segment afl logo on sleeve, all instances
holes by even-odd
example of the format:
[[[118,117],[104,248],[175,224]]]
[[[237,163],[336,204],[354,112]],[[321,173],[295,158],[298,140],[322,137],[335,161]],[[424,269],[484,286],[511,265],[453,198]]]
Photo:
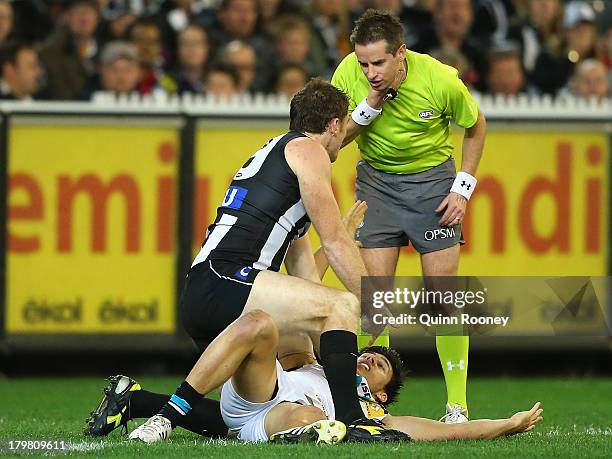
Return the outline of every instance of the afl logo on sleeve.
[[[234,209],[240,209],[247,194],[248,190],[244,188],[237,186],[230,186],[226,194],[221,207],[229,208]]]

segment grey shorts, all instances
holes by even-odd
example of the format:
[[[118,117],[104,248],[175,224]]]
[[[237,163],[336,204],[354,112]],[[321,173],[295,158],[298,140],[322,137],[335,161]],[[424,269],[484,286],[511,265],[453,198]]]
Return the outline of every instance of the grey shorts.
[[[412,243],[415,249],[421,254],[445,249],[464,242],[460,223],[451,227],[443,227],[437,224],[443,213],[436,213],[435,209],[449,193],[456,174],[454,159],[452,157],[443,163],[429,170],[413,174],[391,174],[377,170],[362,160],[357,165],[356,194],[357,199],[366,201],[368,206],[363,225],[357,231],[356,238],[366,248],[402,247]]]

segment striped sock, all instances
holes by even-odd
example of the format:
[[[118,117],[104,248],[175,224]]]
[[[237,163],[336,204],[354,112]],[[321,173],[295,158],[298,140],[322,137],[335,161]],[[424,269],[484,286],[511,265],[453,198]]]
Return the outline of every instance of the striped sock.
[[[185,400],[175,394],[173,394],[169,400],[168,404],[177,411],[184,417],[192,408],[190,404]]]
[[[203,396],[196,391],[190,384],[185,381],[183,381],[176,391],[158,413],[170,420],[173,428],[179,423],[182,417],[186,416]]]

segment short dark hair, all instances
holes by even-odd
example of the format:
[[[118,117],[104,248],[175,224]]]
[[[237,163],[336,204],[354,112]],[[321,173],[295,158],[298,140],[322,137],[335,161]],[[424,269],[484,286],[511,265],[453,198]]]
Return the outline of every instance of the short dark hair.
[[[387,402],[378,402],[385,406],[392,404],[397,398],[399,392],[403,386],[404,373],[405,369],[404,364],[399,354],[393,349],[382,346],[369,346],[360,350],[359,355],[366,353],[375,353],[386,357],[391,365],[392,373],[391,379],[384,389],[387,395]]]
[[[304,88],[294,95],[290,104],[290,129],[303,132],[317,133],[324,133],[329,122],[335,118],[344,119],[347,115],[349,102],[346,94],[328,82],[320,78],[313,78],[306,84]]]
[[[14,66],[16,63],[19,55],[22,51],[26,50],[30,50],[34,51],[34,48],[32,46],[22,42],[7,42],[0,47],[0,72],[1,72],[5,64],[9,63]]]
[[[226,62],[220,61],[215,61],[210,67],[206,73],[205,79],[206,81],[211,73],[222,73],[228,75],[231,79],[236,87],[238,87],[240,82],[240,75],[238,70],[235,65]]]
[[[382,10],[368,9],[365,13],[356,20],[353,30],[350,36],[350,40],[353,47],[357,44],[361,45],[365,45],[383,40],[387,41],[387,52],[395,55],[399,48],[404,42],[404,29],[398,17],[390,12]]]
[[[490,48],[487,56],[490,63],[492,63],[498,60],[510,58],[517,58],[521,61],[520,47],[516,43],[512,42],[501,42],[496,44]]]

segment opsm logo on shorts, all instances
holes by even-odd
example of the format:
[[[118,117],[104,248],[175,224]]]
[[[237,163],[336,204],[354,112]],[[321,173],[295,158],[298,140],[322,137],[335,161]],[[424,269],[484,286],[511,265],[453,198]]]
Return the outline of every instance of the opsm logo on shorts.
[[[440,239],[455,238],[455,228],[440,228],[438,229],[425,231],[424,236],[425,240],[428,241]]]

